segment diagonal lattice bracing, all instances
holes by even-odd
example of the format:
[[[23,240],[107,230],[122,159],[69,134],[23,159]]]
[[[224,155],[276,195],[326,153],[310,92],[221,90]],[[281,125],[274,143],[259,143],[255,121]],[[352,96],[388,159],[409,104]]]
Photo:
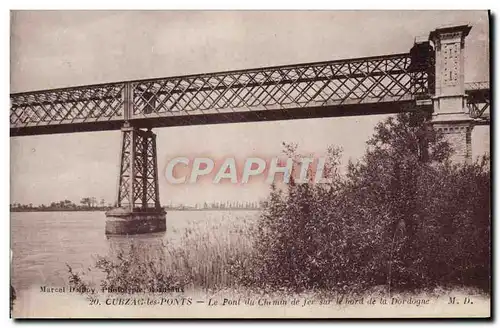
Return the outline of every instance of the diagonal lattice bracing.
[[[469,111],[469,115],[473,118],[476,119],[489,121],[490,117],[490,91],[489,82],[485,81],[481,82],[475,82],[465,83],[467,107]]]
[[[11,132],[22,134],[19,130],[30,128],[31,134],[60,132],[58,126],[85,126],[84,131],[115,129],[120,128],[122,122],[129,121],[138,127],[160,126],[164,123],[151,124],[151,119],[160,118],[183,117],[180,121],[170,122],[169,125],[186,124],[215,113],[218,121],[223,122],[227,114],[236,115],[236,121],[245,121],[244,113],[253,112],[256,119],[265,119],[266,111],[286,113],[287,109],[300,109],[370,104],[379,104],[405,102],[420,99],[430,99],[433,92],[432,84],[434,63],[427,54],[420,51],[416,56],[413,48],[411,53],[284,66],[146,80],[15,94],[11,94]],[[371,107],[367,106],[364,110],[369,115]]]
[[[23,127],[47,125],[86,123],[100,121],[118,120],[123,118],[123,98],[122,94],[124,89],[124,83],[111,84],[95,86],[69,88],[35,92],[21,93],[11,95],[10,114],[10,119],[11,127]]]
[[[201,112],[219,112],[245,110],[259,110],[327,106],[400,101],[413,99],[417,94],[429,97],[428,80],[429,67],[412,66],[410,54],[395,55],[289,66],[189,76],[133,82],[133,116],[138,118],[183,115],[195,115]]]
[[[122,144],[119,182],[118,184],[117,207],[121,207],[133,210],[160,209],[157,179],[155,135],[149,130],[147,131],[131,127],[124,127],[122,130]]]

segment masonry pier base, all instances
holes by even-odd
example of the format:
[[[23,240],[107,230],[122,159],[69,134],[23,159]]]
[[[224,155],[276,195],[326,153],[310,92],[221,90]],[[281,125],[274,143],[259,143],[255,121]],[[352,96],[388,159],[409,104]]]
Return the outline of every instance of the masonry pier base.
[[[105,234],[110,235],[122,235],[137,234],[161,232],[166,231],[166,212],[161,209],[153,211],[140,211],[132,212],[123,208],[115,208],[105,213],[106,217]]]

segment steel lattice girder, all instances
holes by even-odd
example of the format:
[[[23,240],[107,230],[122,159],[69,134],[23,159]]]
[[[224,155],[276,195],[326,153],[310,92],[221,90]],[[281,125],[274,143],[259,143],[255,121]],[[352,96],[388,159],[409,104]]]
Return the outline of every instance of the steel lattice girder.
[[[11,95],[11,107],[10,116],[11,126],[23,126],[57,124],[71,124],[89,122],[93,122],[99,120],[115,120],[123,118],[123,99],[122,94],[124,87],[123,83],[95,86],[81,87],[44,91],[15,94]]]
[[[150,131],[141,130],[137,128],[128,127],[122,129],[122,144],[120,164],[120,173],[118,185],[117,206],[128,208],[133,211],[134,209],[155,209],[160,208],[157,178],[157,167],[155,134]]]
[[[271,68],[163,79],[133,83],[133,116],[144,117],[148,115],[172,115],[176,113],[244,108],[248,110],[255,108],[268,109],[365,103],[411,99],[419,92],[427,92],[427,90],[414,90],[416,75],[424,75],[427,71],[415,71],[413,77],[410,73],[410,58],[408,54],[397,55],[302,65]]]
[[[467,106],[469,110],[469,114],[472,118],[477,119],[489,120],[490,98],[490,91],[489,82],[485,81],[481,82],[476,82],[466,83],[465,85],[467,100]]]
[[[216,114],[219,120],[224,121],[224,114],[352,105],[393,103],[430,98],[433,91],[429,86],[434,70],[433,61],[421,62],[412,61],[412,55],[406,53],[393,55],[245,70],[136,81],[15,94],[11,94],[11,131],[23,128],[40,128],[61,125],[70,125],[76,131],[81,128],[76,125],[86,125],[85,130],[118,129],[125,120],[137,120],[138,126],[151,126],[151,118],[183,117],[183,125],[195,116]],[[54,129],[43,133],[54,133]],[[366,107],[367,115],[371,108]],[[235,119],[245,121],[243,117]]]

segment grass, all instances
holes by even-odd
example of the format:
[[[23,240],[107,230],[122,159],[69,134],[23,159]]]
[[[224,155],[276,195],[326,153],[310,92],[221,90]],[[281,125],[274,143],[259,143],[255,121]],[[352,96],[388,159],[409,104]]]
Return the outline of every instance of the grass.
[[[238,218],[225,213],[222,218],[208,218],[204,220],[183,222],[183,225],[175,225],[168,230],[166,238],[118,238],[115,243],[111,242],[109,254],[96,256],[96,265],[87,272],[74,273],[70,268],[73,285],[89,287],[94,286],[110,288],[125,288],[141,290],[179,288],[206,292],[236,287],[238,283],[237,276],[232,274],[232,270],[246,262],[253,250],[253,235],[256,221],[254,216],[238,213]],[[91,277],[93,282],[88,282],[87,275]]]
[[[181,288],[186,291],[211,295],[229,295],[248,296],[264,293],[277,296],[292,295],[293,293],[284,289],[273,291],[262,291],[241,284],[240,275],[253,269],[252,257],[257,218],[239,213],[237,218],[226,212],[223,217],[186,221],[179,225],[175,225],[167,231],[167,237],[154,239],[146,238],[119,239],[121,243],[113,244],[106,256],[97,256],[96,267],[89,269],[92,272],[72,273],[70,281],[73,285],[91,287],[131,288],[142,291],[153,289],[166,289]],[[387,285],[373,287],[368,290],[359,290],[353,294],[349,292],[352,296],[375,295],[393,296]],[[334,298],[342,291],[338,290],[311,290],[308,297],[325,298]],[[457,288],[441,288],[416,291],[407,295],[419,294],[432,296],[443,295]],[[466,294],[484,294],[479,291],[468,288]],[[85,279],[88,274],[94,282]]]
[[[162,268],[165,272],[190,278],[188,288],[211,290],[234,286],[236,284],[235,277],[228,272],[232,263],[248,256],[252,251],[252,244],[253,222],[246,217],[239,220],[233,220],[229,222],[216,222],[206,221],[200,224],[193,224],[184,230],[178,243],[173,242],[162,246],[164,253]]]

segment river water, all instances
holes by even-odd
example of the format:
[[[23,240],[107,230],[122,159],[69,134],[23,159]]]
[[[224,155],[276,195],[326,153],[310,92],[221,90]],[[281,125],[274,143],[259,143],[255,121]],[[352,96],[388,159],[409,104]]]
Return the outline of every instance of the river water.
[[[490,302],[489,298],[474,296],[474,304],[445,307],[449,300],[449,295],[443,294],[440,299],[433,300],[432,306],[424,307],[385,305],[378,307],[370,305],[345,307],[336,306],[333,302],[328,306],[312,307],[287,306],[283,307],[254,307],[233,307],[229,310],[224,306],[217,307],[194,303],[189,307],[165,307],[91,306],[86,298],[74,293],[50,293],[40,292],[40,286],[68,286],[68,274],[67,263],[79,272],[93,265],[95,255],[106,255],[111,249],[138,242],[153,246],[176,243],[193,230],[220,235],[230,235],[238,239],[241,225],[250,224],[257,218],[259,211],[169,211],[167,215],[167,229],[165,233],[106,238],[104,233],[105,217],[103,212],[55,212],[11,213],[11,246],[12,252],[11,281],[16,291],[17,296],[12,313],[14,317],[148,317],[191,317],[195,316],[216,318],[232,316],[237,317],[248,317],[252,313],[257,317],[348,317],[379,317],[399,315],[409,317],[419,317],[424,312],[428,315],[489,315]],[[195,299],[206,300],[207,295],[191,290],[189,296]],[[462,291],[452,293],[458,300],[471,295]],[[294,295],[298,299],[312,299],[316,295],[308,293],[301,295]],[[223,291],[218,297],[231,297],[229,291]],[[256,300],[263,296],[252,295]],[[428,297],[423,294],[414,297]]]
[[[97,212],[17,212],[11,213],[11,239],[12,261],[11,269],[12,277],[11,281],[17,292],[41,286],[64,286],[68,284],[68,270],[66,263],[79,272],[93,265],[96,255],[106,255],[111,247],[121,247],[135,241],[143,242],[149,244],[173,243],[188,230],[196,227],[200,230],[225,226],[243,218],[255,218],[259,213],[255,211],[169,211],[167,215],[167,232],[132,236],[115,236],[108,239],[104,233],[105,225],[105,217],[104,212]]]

